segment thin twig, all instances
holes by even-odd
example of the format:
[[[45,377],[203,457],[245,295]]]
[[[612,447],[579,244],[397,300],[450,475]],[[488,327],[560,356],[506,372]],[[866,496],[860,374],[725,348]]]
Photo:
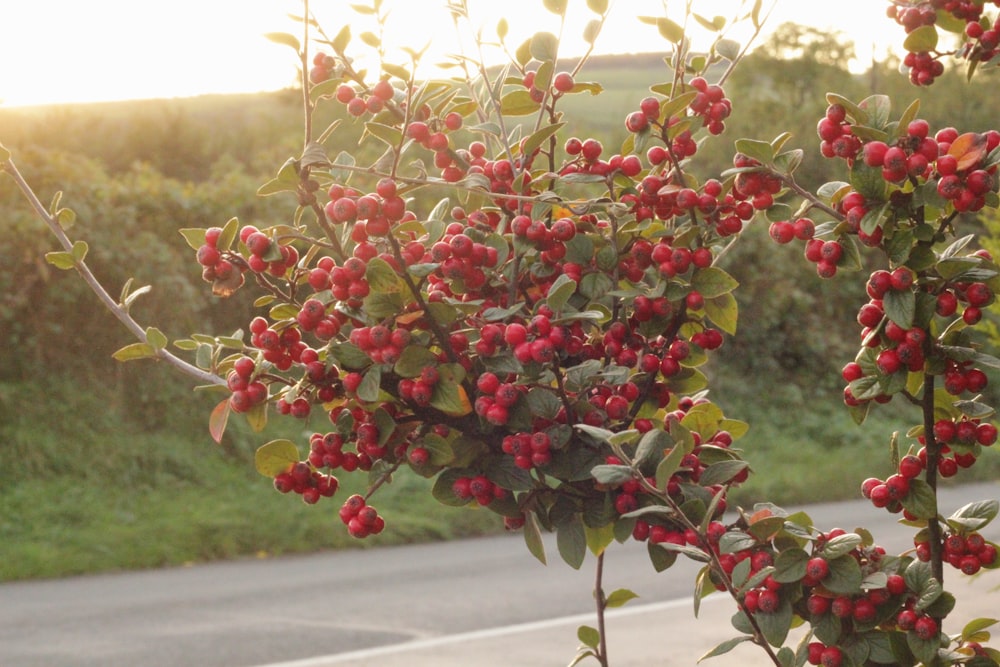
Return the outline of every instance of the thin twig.
[[[140,342],[148,344],[146,330],[134,320],[126,308],[112,298],[90,270],[85,261],[76,261],[73,266],[86,283],[104,305]],[[12,159],[8,159],[0,167],[9,174],[39,219],[43,221],[56,238],[61,246],[68,252],[72,251],[73,245],[60,224],[46,209],[18,169]],[[225,379],[215,374],[202,370],[162,348],[158,348],[153,351],[154,356],[177,368],[186,374],[204,384],[225,385]]]

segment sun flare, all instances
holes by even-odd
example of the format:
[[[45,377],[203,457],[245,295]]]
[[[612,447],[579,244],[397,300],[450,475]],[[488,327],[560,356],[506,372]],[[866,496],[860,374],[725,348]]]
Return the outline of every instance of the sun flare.
[[[6,2],[0,10],[0,60],[4,65],[0,81],[0,102],[4,107],[276,90],[294,84],[297,64],[286,48],[262,37],[267,32],[300,30],[288,15],[302,12],[300,1],[249,3],[239,0],[176,0],[170,3],[137,3],[131,0],[37,0],[33,2]],[[571,10],[563,27],[557,18],[541,9],[540,0],[516,0],[506,3],[471,3],[472,17],[456,28],[443,1],[384,0],[391,13],[383,35],[388,61],[407,65],[410,57],[400,49],[427,50],[420,67],[427,72],[462,48],[474,54],[476,32],[487,41],[496,42],[496,26],[503,16],[511,28],[506,41],[513,48],[536,31],[549,31],[563,36],[562,55],[579,57],[588,47],[581,35],[592,17],[583,0],[570,0]],[[885,23],[883,3],[873,0],[842,0],[836,13],[818,12],[816,5],[792,0],[778,0],[767,26],[768,30],[787,20],[840,31],[853,42],[862,61],[874,51],[880,57],[899,35]],[[596,44],[595,53],[633,53],[663,50],[664,42],[654,27],[641,23],[636,17],[663,15],[663,0],[618,0]],[[355,35],[379,29],[372,18],[358,15],[343,1],[312,2],[312,10],[329,35],[335,34],[347,18]],[[695,8],[712,16],[732,18],[740,4],[737,0],[701,0]],[[498,46],[486,54],[497,62],[503,55]],[[731,35],[740,41],[749,38],[745,29]]]

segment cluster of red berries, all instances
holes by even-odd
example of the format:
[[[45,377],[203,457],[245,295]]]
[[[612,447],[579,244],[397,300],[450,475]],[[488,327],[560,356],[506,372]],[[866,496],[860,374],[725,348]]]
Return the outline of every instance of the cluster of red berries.
[[[623,195],[622,202],[632,205],[637,219],[641,221],[655,218],[665,221],[680,215],[703,216],[704,225],[711,227],[721,237],[730,236],[741,231],[744,223],[753,217],[758,202],[762,204],[768,203],[765,197],[751,201],[745,201],[753,196],[735,185],[730,191],[724,192],[723,184],[715,179],[709,179],[703,185],[700,193],[692,188],[677,184],[673,176],[651,173],[641,180],[638,192]],[[665,155],[664,148],[654,146],[646,153],[650,162],[656,164],[661,152]],[[763,182],[759,177],[746,182],[736,181],[747,186],[751,190]]]
[[[227,376],[227,387],[232,393],[229,400],[230,407],[234,412],[241,413],[246,412],[255,406],[262,404],[268,399],[268,390],[265,384],[259,380],[254,379],[256,364],[253,359],[244,356],[238,358],[233,365],[233,369]]]
[[[712,136],[721,134],[725,128],[724,122],[732,113],[732,103],[726,96],[721,86],[714,84],[709,84],[704,78],[699,76],[691,79],[689,83],[698,92],[688,107],[693,114],[701,118],[704,125]]]
[[[335,99],[345,105],[348,113],[354,117],[360,117],[369,114],[375,115],[383,111],[395,95],[395,88],[388,80],[382,79],[374,84],[368,93],[359,93],[352,84],[344,83],[336,89]]]
[[[511,408],[517,403],[526,388],[509,382],[502,382],[496,374],[487,372],[479,376],[476,384],[479,394],[474,403],[474,409],[477,414],[493,425],[502,426],[508,422]]]
[[[997,560],[997,548],[994,544],[987,542],[980,533],[973,531],[966,534],[953,532],[944,536],[942,545],[943,549],[944,560],[957,569],[970,576],[978,573],[982,567],[988,567],[994,565]],[[925,562],[929,561],[931,557],[930,543],[925,540],[915,541],[915,549],[918,559]]]
[[[991,21],[983,15],[984,3],[971,0],[923,0],[909,4],[893,3],[887,9],[887,15],[903,27],[908,35],[921,27],[936,25],[938,19],[937,11],[945,11],[956,19],[966,22],[964,33],[968,41],[958,50],[958,55],[973,62],[988,62],[997,55],[1000,44],[1000,18]],[[929,85],[945,71],[940,58],[947,54],[927,51],[907,52],[902,65],[909,68],[910,81],[916,85]]]
[[[952,202],[956,209],[961,212],[974,212],[980,210],[985,204],[985,196],[997,187],[996,165],[984,168],[986,158],[1000,143],[1000,132],[993,130],[983,133],[972,133],[960,134],[955,128],[949,127],[938,131],[934,138],[938,145],[939,153],[936,163],[936,171],[939,178],[937,186],[938,194]]]
[[[800,217],[793,221],[789,220],[783,220],[772,222],[769,227],[769,234],[773,241],[779,244],[787,244],[797,239],[803,241],[808,241],[813,238],[815,231],[815,224],[810,218],[804,217]]]
[[[309,72],[309,81],[315,85],[328,80],[337,68],[337,62],[334,57],[322,52],[318,52],[313,56],[312,63],[312,67]]]
[[[505,436],[502,442],[502,448],[503,452],[513,457],[514,464],[519,468],[529,470],[549,464],[551,460],[551,452],[552,440],[549,434],[544,431],[536,431],[531,433],[523,432]]]
[[[929,123],[922,119],[915,119],[908,124],[906,135],[899,138],[891,145],[883,141],[875,140],[865,143],[863,149],[863,160],[867,166],[882,168],[882,178],[890,183],[901,184],[908,178],[927,178],[931,172],[932,165],[939,157],[940,147],[937,138],[929,136]]]
[[[816,272],[819,277],[826,279],[833,278],[837,273],[840,264],[844,257],[844,244],[838,239],[830,239],[812,238],[806,241],[804,252],[804,258],[816,266]]]
[[[302,331],[313,333],[318,340],[325,343],[337,336],[343,323],[346,318],[337,311],[328,312],[326,303],[316,298],[312,298],[304,301],[296,317],[296,321]]]
[[[732,111],[732,105],[721,86],[709,83],[701,76],[692,78],[689,84],[697,93],[687,107],[692,116],[700,118],[703,126],[713,135],[720,135],[725,129],[724,120],[729,117]],[[634,133],[643,132],[652,127],[658,129],[665,138],[669,128],[678,123],[681,119],[673,116],[661,121],[661,103],[657,97],[646,97],[639,103],[639,109],[628,114],[625,120],[625,126],[628,131]],[[673,145],[675,158],[680,159],[694,155],[689,152],[689,142],[685,141],[683,146]]]
[[[631,154],[627,155],[615,154],[606,160],[601,158],[604,151],[603,144],[595,138],[588,138],[582,139],[575,137],[571,137],[564,143],[564,151],[570,160],[560,168],[559,173],[563,176],[576,173],[606,176],[619,172],[630,178],[637,176],[642,170],[642,162],[638,156]]]
[[[437,269],[427,277],[430,284],[429,297],[432,301],[438,301],[444,298],[462,294],[475,293],[488,285],[489,277],[486,271],[496,268],[501,261],[505,261],[507,257],[501,258],[496,248],[473,239],[472,235],[465,233],[469,229],[459,222],[453,222],[446,227],[444,236],[432,245],[421,260],[426,263],[437,264]]]
[[[354,326],[349,335],[349,340],[377,364],[385,363],[394,364],[398,361],[403,350],[409,343],[411,339],[411,332],[407,329],[399,327],[391,328],[384,324],[378,324],[371,326]]]
[[[246,225],[240,231],[239,238],[250,254],[245,260],[250,270],[256,273],[262,273],[266,272],[275,277],[283,277],[287,271],[298,263],[299,255],[295,247],[287,244],[279,244],[267,234],[258,230],[254,225]]]
[[[335,183],[328,191],[329,201],[325,208],[328,219],[335,224],[353,223],[352,238],[355,242],[363,242],[373,237],[380,238],[388,235],[392,225],[407,218],[406,202],[397,192],[397,184],[393,179],[385,178],[378,182],[375,193],[362,195],[354,189],[349,189]]]
[[[218,227],[211,227],[205,230],[204,244],[197,248],[196,257],[199,264],[203,267],[202,278],[209,282],[219,281],[225,283],[232,283],[237,287],[243,283],[242,268],[224,257],[222,252],[217,246],[223,230]]]
[[[337,478],[333,476],[323,474],[314,469],[306,462],[298,462],[291,465],[289,469],[276,475],[274,479],[274,488],[282,493],[293,492],[302,496],[303,501],[309,504],[315,504],[322,497],[332,497],[336,492],[339,486]]]
[[[441,380],[440,372],[436,366],[425,366],[417,378],[402,378],[398,384],[398,391],[401,399],[411,401],[418,406],[423,407],[429,406],[433,398],[435,388]]]
[[[359,539],[378,534],[384,529],[385,522],[374,506],[368,505],[366,499],[358,493],[349,497],[343,504],[338,513],[342,521],[347,527],[348,531],[351,536]]]
[[[913,633],[915,637],[925,641],[938,637],[939,621],[926,613],[913,611],[918,597],[909,591],[904,577],[898,573],[888,574],[884,588],[873,589],[856,596],[840,595],[832,596],[828,593],[812,591],[806,599],[806,610],[814,620],[829,614],[838,619],[841,623],[850,622],[857,626],[871,626],[880,616],[879,607],[907,595],[903,610],[896,615],[895,623],[899,630]],[[843,663],[844,656],[841,647],[816,641],[808,645],[808,664],[837,667]],[[810,566],[818,559],[814,558],[809,561]]]
[[[782,182],[779,177],[765,171],[745,171],[738,174],[733,185],[733,193],[739,200],[749,200],[754,210],[763,210],[771,207],[774,202],[774,196],[782,190]],[[737,153],[732,160],[735,168],[743,169],[761,167],[761,162],[742,153]]]
[[[377,422],[376,414],[360,408],[351,411],[352,418],[350,431],[344,436],[355,443],[359,461],[359,469],[370,470],[374,461],[387,458],[390,454],[389,438],[395,430],[395,421],[388,425],[383,425]],[[394,420],[399,413],[399,408],[394,404],[387,404],[382,409]],[[343,405],[330,412],[331,421],[337,420],[346,409]],[[399,451],[393,451],[393,455],[398,459],[402,457],[405,445],[401,445]]]
[[[864,497],[870,500],[876,508],[885,508],[892,513],[897,513],[903,510],[902,500],[909,494],[912,480],[916,478],[926,469],[926,452],[922,457],[914,454],[907,454],[900,459],[898,466],[898,472],[888,477],[885,481],[874,477],[866,479],[862,484],[861,490]]]
[[[342,451],[346,440],[339,432],[330,432],[326,433],[314,433],[310,438],[310,452],[308,458],[309,464],[316,468],[342,469],[346,472],[353,472],[361,467],[362,461],[356,452]]]
[[[495,500],[503,499],[509,492],[490,480],[484,475],[478,475],[471,477],[459,477],[452,483],[452,491],[456,498],[462,501],[474,501],[481,506],[487,506]]]
[[[291,368],[292,364],[300,362],[302,353],[308,346],[302,341],[299,329],[293,326],[283,328],[280,332],[274,328],[270,327],[267,318],[258,316],[252,319],[249,325],[251,335],[250,344],[263,351],[263,359],[275,365],[278,370],[285,371]]]
[[[854,134],[852,127],[848,121],[846,108],[840,104],[832,104],[827,107],[824,117],[817,123],[817,133],[821,140],[820,149],[823,156],[830,158],[837,157],[849,160],[853,160],[862,149],[862,140]]]

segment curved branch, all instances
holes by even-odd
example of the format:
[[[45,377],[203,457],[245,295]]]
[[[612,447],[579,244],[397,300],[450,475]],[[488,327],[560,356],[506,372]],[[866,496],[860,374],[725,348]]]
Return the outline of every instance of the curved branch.
[[[11,159],[7,159],[0,166],[2,170],[9,174],[40,220],[42,220],[57,239],[60,245],[68,252],[72,252],[73,244],[59,223],[46,209]],[[140,342],[148,344],[146,330],[137,322],[132,317],[124,306],[113,299],[93,274],[84,261],[76,261],[74,267],[102,303]],[[162,348],[154,350],[155,358],[165,361],[201,383],[216,385],[226,385],[225,380],[218,375],[205,371]]]

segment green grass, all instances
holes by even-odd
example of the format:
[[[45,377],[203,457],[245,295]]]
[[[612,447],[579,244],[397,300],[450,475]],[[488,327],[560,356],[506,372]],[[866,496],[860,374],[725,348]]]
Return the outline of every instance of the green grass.
[[[920,418],[919,411],[899,398],[886,405],[874,406],[863,424],[856,425],[834,390],[808,391],[778,378],[762,378],[757,381],[720,375],[713,379],[713,394],[728,416],[751,423],[749,433],[733,445],[742,449],[754,472],[745,484],[730,493],[730,504],[750,508],[755,502],[767,501],[782,504],[829,501],[858,498],[862,480],[872,476],[885,477],[893,472],[890,462],[890,441],[896,432],[901,456],[911,447],[920,448],[916,440],[907,438],[906,433]],[[993,451],[987,449],[973,468],[963,471],[957,479],[962,481],[996,479],[1000,471],[1000,461]]]
[[[175,565],[214,560],[450,539],[501,530],[499,518],[490,512],[442,507],[429,494],[431,482],[403,470],[372,499],[389,524],[384,534],[361,541],[348,537],[336,513],[345,496],[362,490],[366,480],[362,474],[342,475],[338,496],[308,507],[295,496],[280,495],[253,469],[252,449],[273,436],[302,439],[302,424],[286,422],[269,426],[265,434],[253,434],[237,420],[231,425],[223,446],[214,445],[204,428],[211,402],[188,396],[166,422],[178,425],[145,433],[120,410],[101,410],[106,403],[98,390],[59,397],[59,419],[24,386],[0,386],[0,577],[1,581]],[[716,371],[712,391],[729,416],[750,422],[750,432],[737,442],[756,473],[730,496],[730,504],[747,508],[764,499],[782,505],[857,497],[860,482],[867,476],[889,474],[888,442],[893,431],[906,432],[914,412],[898,403],[878,407],[862,427],[856,426],[832,391],[810,394],[793,384],[735,378]],[[990,450],[962,479],[996,479],[1000,463]],[[26,399],[15,411],[13,398]]]
[[[44,407],[33,411],[28,388],[0,390],[0,408],[13,406],[12,397],[26,398],[23,411],[0,411],[0,581],[173,565],[253,555],[272,555],[329,549],[369,547],[382,544],[449,539],[497,530],[501,523],[493,513],[442,507],[429,493],[431,481],[403,473],[381,489],[372,502],[385,517],[389,527],[383,534],[361,541],[348,537],[336,513],[346,495],[364,490],[364,474],[342,475],[338,495],[307,507],[296,495],[281,496],[253,467],[252,449],[282,431],[276,426],[257,436],[235,422],[221,448],[207,436],[207,404],[190,395],[180,411],[186,416],[180,427],[143,433],[119,411],[100,410],[101,399],[93,393],[60,400],[59,419],[46,418]]]

